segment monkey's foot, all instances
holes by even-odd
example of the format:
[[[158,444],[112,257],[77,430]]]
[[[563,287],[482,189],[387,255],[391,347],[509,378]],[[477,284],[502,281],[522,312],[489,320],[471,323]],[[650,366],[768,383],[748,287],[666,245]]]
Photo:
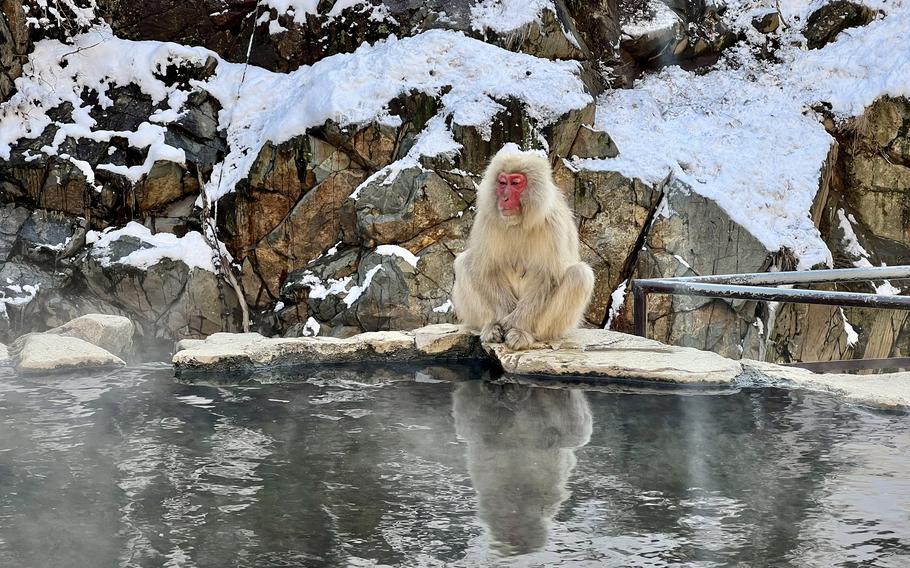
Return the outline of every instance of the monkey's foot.
[[[529,332],[516,328],[512,328],[507,331],[505,338],[505,342],[508,347],[513,350],[521,350],[528,349],[535,341],[533,336]]]
[[[492,323],[484,326],[481,331],[480,338],[483,343],[502,343],[504,339],[504,331],[501,325],[497,323]]]

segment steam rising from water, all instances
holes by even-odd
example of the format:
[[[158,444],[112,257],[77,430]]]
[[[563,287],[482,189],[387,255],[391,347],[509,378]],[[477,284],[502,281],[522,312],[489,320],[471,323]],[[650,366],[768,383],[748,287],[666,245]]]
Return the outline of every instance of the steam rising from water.
[[[842,562],[903,566],[910,554],[910,427],[907,416],[872,413],[846,407],[822,396],[776,391],[648,392],[612,387],[590,392],[468,380],[487,376],[480,369],[431,367],[420,369],[331,370],[297,376],[259,376],[241,383],[227,378],[207,384],[177,384],[168,369],[133,369],[100,376],[25,380],[0,367],[0,566],[144,567],[275,566],[480,566],[492,563],[520,566],[714,566],[738,565],[827,566]]]

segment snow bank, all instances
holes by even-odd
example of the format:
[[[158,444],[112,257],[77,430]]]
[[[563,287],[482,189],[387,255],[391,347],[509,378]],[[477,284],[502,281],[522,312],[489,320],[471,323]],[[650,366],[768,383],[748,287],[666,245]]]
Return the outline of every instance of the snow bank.
[[[92,255],[100,260],[102,266],[107,267],[113,264],[127,265],[146,270],[166,258],[183,262],[189,267],[215,272],[212,256],[212,250],[200,233],[193,231],[181,237],[168,233],[152,233],[148,228],[136,222],[130,222],[124,228],[117,230],[89,231],[86,240],[87,244],[92,244]],[[112,259],[111,244],[121,238],[126,236],[135,238],[142,242],[144,247],[118,259]]]
[[[837,116],[845,118],[859,114],[880,95],[910,95],[910,7],[907,0],[892,0],[888,5],[888,16],[864,27],[843,33],[837,41],[819,50],[806,50],[797,43],[794,29],[778,55],[778,65],[756,59],[747,43],[730,50],[717,69],[700,76],[672,66],[637,83],[634,89],[608,92],[599,99],[596,127],[609,132],[621,154],[614,159],[575,161],[575,167],[615,171],[656,184],[670,173],[692,187],[694,191],[717,202],[731,218],[760,240],[771,252],[787,247],[798,256],[801,270],[819,263],[831,264],[831,256],[808,214],[817,191],[822,167],[833,141],[809,107],[820,102],[828,103]],[[793,0],[782,4],[795,23],[816,8],[813,2]],[[748,22],[751,12],[741,10],[730,9],[736,22]],[[750,10],[768,9],[760,3],[749,2]]]
[[[376,121],[394,125],[400,124],[400,118],[389,115],[388,102],[411,91],[436,96],[449,89],[441,98],[441,110],[436,121],[421,136],[412,154],[432,155],[458,149],[444,123],[449,116],[457,124],[477,127],[483,131],[504,107],[493,99],[518,98],[527,104],[529,116],[546,125],[571,110],[585,106],[590,100],[578,75],[579,68],[576,62],[551,61],[505,50],[451,31],[431,30],[416,36],[402,39],[391,37],[372,45],[364,44],[354,52],[332,56],[288,74],[275,73],[259,68],[250,67],[237,101],[237,89],[243,69],[242,65],[220,63],[216,75],[203,85],[224,107],[219,117],[220,125],[227,128],[230,151],[223,164],[218,165],[206,190],[210,199],[215,200],[231,190],[246,175],[264,143],[286,141],[330,120],[342,125],[358,125]]]
[[[508,51],[451,31],[433,30],[405,39],[390,37],[373,45],[365,44],[352,53],[338,54],[285,75],[250,66],[241,85],[245,65],[222,61],[211,51],[169,43],[125,40],[114,37],[108,28],[75,36],[72,46],[48,39],[37,43],[21,78],[16,81],[17,94],[0,106],[0,158],[9,159],[12,146],[24,138],[35,138],[53,123],[47,111],[67,102],[75,108],[71,122],[61,124],[53,142],[40,150],[54,156],[67,138],[107,141],[116,136],[125,138],[132,147],[148,150],[144,164],[129,168],[115,164],[101,164],[96,168],[122,174],[135,182],[148,172],[155,160],[184,161],[183,151],[164,144],[165,124],[179,118],[191,89],[205,89],[221,102],[219,125],[227,130],[229,153],[217,167],[205,189],[211,202],[229,192],[246,175],[264,144],[284,142],[330,120],[345,127],[377,121],[397,126],[402,119],[389,115],[388,102],[411,91],[441,97],[441,110],[407,157],[406,163],[416,163],[418,156],[458,151],[446,121],[487,131],[494,115],[504,108],[495,99],[518,98],[527,104],[528,114],[545,126],[571,110],[583,107],[591,101],[580,79],[577,62],[550,61]],[[110,108],[109,88],[133,84],[163,107],[135,132],[117,132],[95,129],[96,123],[80,96],[83,91],[97,93],[100,108]],[[159,78],[170,65],[202,66],[210,56],[218,61],[216,73],[206,81],[190,80],[190,87],[166,84]],[[61,155],[83,170],[91,183],[94,179],[89,164]]]

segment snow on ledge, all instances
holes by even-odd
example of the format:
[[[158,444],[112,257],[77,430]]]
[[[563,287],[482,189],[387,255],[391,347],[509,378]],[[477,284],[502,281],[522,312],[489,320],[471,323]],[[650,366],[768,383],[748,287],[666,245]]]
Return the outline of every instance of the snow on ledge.
[[[127,265],[146,270],[166,258],[182,262],[192,269],[197,268],[211,272],[215,272],[212,256],[212,250],[200,233],[192,231],[181,237],[168,233],[151,233],[150,229],[132,220],[123,229],[113,230],[107,229],[103,232],[88,231],[85,243],[92,245],[92,255],[99,260],[102,266],[107,267],[113,264]],[[118,259],[112,259],[110,245],[124,236],[134,237],[147,246]]]
[[[387,244],[378,246],[375,250],[376,253],[383,256],[396,256],[402,259],[415,269],[420,258],[401,246]]]

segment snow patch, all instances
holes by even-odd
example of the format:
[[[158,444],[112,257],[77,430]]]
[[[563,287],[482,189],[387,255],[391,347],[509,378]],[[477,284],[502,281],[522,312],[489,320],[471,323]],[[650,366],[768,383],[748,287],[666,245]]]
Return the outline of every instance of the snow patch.
[[[387,244],[378,246],[375,250],[376,253],[383,256],[396,256],[402,259],[415,269],[420,258],[401,246]]]
[[[453,309],[453,305],[450,299],[449,299],[441,305],[433,308],[432,311],[435,313],[448,313]]]
[[[842,241],[845,252],[857,259],[853,261],[854,266],[859,267],[872,267],[871,263],[867,260],[870,255],[860,244],[851,222],[843,209],[838,209],[836,213],[838,219],[839,227],[843,233]]]
[[[8,285],[0,288],[0,318],[8,319],[7,305],[25,305],[32,301],[36,296],[40,288],[38,284],[31,285],[27,284],[15,284],[9,283]]]
[[[556,12],[554,4],[551,0],[478,0],[471,8],[471,16],[472,28],[482,32],[488,30],[499,33],[505,33],[514,31],[528,24],[540,21],[541,13],[545,10]]]
[[[376,265],[369,270],[365,275],[363,283],[360,285],[352,287],[343,300],[347,307],[351,307],[361,296],[364,291],[368,288],[375,274],[382,270],[382,265]]]
[[[212,256],[212,250],[200,233],[192,231],[181,237],[168,233],[151,233],[150,229],[132,220],[124,228],[116,230],[107,229],[102,232],[88,231],[85,242],[92,245],[92,255],[99,260],[102,266],[107,267],[113,264],[127,265],[146,270],[166,258],[182,262],[192,269],[197,268],[211,272],[215,272]],[[132,237],[141,241],[143,247],[125,256],[116,259],[112,258],[111,244],[123,237]]]
[[[317,336],[321,328],[319,322],[312,317],[309,317],[305,323],[301,332],[301,336]]]
[[[849,322],[842,308],[838,308],[840,312],[842,319],[847,341],[847,345],[850,347],[856,345],[859,339],[859,335],[858,334],[853,327]]]
[[[615,317],[623,307],[624,303],[628,284],[628,280],[624,280],[619,285],[611,294],[611,301],[609,310],[608,319],[603,329],[611,329],[612,323]]]

